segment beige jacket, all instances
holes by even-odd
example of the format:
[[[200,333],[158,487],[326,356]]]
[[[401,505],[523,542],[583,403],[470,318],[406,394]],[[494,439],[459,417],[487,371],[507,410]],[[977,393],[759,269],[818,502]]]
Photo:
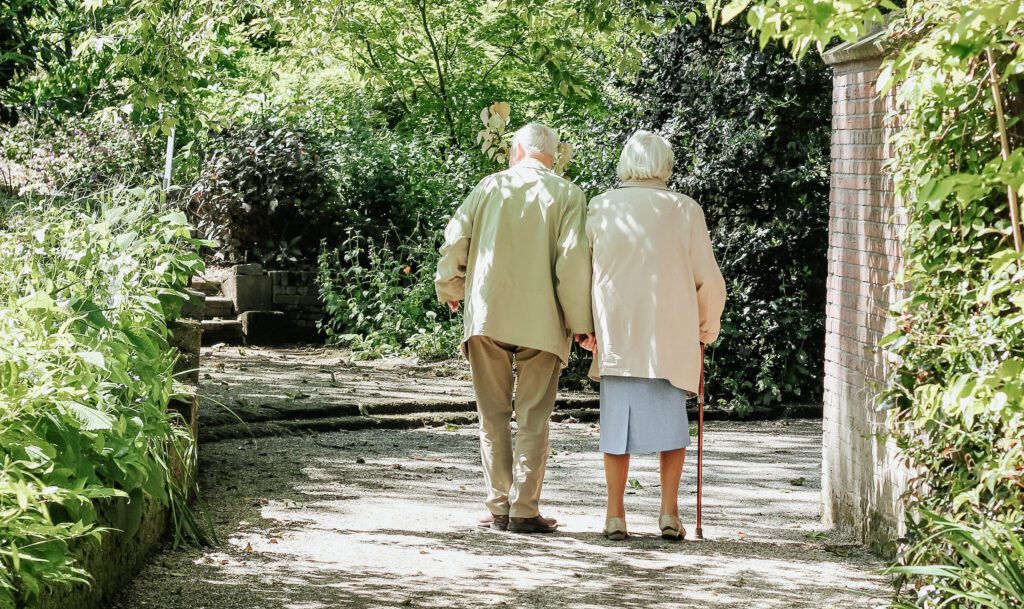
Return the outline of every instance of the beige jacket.
[[[693,393],[698,391],[700,364],[700,343],[710,344],[718,338],[726,293],[725,282],[715,259],[702,210],[693,199],[670,190],[659,180],[624,182],[622,187],[597,196],[590,202],[586,230],[591,244],[593,263],[593,302],[598,351],[589,375],[597,381],[601,375],[667,379],[672,385]]]
[[[489,176],[479,183],[458,209],[447,226],[435,280],[437,295],[442,302],[465,300],[464,323],[464,341],[475,335],[487,336],[494,340],[553,353],[567,363],[573,334],[592,332],[590,250],[585,234],[586,202],[583,193],[577,186],[555,174],[538,161],[528,158],[512,168]]]

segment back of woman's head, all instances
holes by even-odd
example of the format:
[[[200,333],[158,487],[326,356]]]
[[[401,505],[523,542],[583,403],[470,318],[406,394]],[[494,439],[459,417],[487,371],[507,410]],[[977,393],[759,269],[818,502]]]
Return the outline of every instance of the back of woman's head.
[[[618,178],[623,181],[656,179],[661,180],[667,180],[672,174],[674,163],[674,156],[671,145],[664,137],[645,130],[638,130],[627,141],[622,151],[617,168]]]

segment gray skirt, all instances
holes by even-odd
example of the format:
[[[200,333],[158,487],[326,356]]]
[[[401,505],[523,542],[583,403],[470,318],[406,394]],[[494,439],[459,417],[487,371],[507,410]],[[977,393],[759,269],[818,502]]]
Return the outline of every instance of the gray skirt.
[[[690,446],[689,426],[686,408],[687,392],[672,385],[666,380],[631,377],[603,376],[600,383],[600,449],[602,453],[617,454],[649,453],[680,449]]]

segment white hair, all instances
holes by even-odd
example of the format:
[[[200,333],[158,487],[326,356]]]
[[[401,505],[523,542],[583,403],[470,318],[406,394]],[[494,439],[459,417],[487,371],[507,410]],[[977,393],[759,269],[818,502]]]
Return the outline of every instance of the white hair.
[[[617,168],[618,178],[623,181],[656,179],[666,180],[672,175],[674,163],[674,155],[670,143],[663,137],[645,130],[637,130],[626,143],[620,156]]]
[[[549,155],[554,159],[557,155],[560,141],[557,133],[551,128],[538,122],[531,122],[517,130],[513,137],[510,150],[514,151],[517,145],[521,145],[526,152],[541,153]]]

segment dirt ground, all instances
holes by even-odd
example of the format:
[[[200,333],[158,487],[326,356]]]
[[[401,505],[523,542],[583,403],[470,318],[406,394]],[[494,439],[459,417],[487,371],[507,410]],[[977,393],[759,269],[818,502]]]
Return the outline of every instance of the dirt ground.
[[[222,543],[214,548],[169,550],[157,556],[112,605],[112,609],[309,609],[410,607],[651,608],[835,609],[884,606],[889,590],[882,563],[859,547],[823,531],[819,523],[820,421],[709,422],[706,436],[704,542],[668,543],[657,537],[658,485],[656,456],[635,457],[632,476],[637,481],[626,500],[632,540],[617,543],[603,540],[603,479],[595,424],[553,423],[552,450],[541,511],[563,523],[553,535],[519,535],[479,529],[474,523],[483,510],[477,436],[473,425],[396,430],[373,429],[218,441],[201,446],[202,485],[208,509]],[[684,477],[683,517],[692,523],[694,512],[694,467],[689,462]],[[275,389],[249,381],[244,390],[271,392]]]

